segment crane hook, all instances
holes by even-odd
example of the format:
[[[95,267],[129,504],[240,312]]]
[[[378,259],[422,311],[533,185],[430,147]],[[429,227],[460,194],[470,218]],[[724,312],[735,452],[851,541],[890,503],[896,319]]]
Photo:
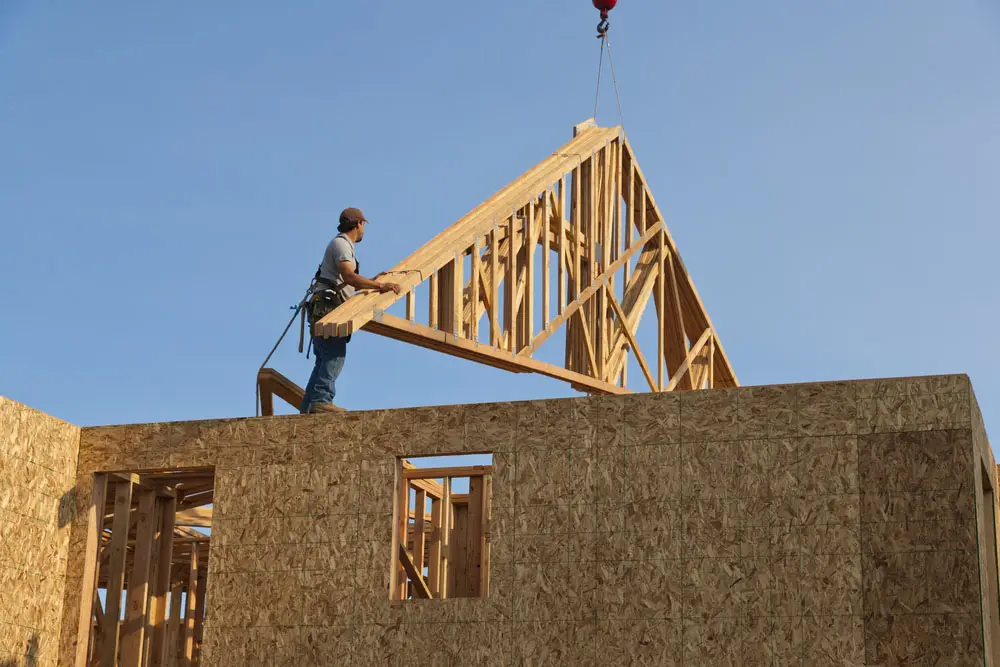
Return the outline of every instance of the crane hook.
[[[600,21],[597,26],[597,38],[601,39],[606,37],[609,26],[609,11],[616,6],[617,0],[592,0],[593,6],[600,11]]]

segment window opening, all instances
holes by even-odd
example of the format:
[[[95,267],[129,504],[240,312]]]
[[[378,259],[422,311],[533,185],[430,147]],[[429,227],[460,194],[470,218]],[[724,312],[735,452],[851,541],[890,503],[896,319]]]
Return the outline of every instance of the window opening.
[[[418,599],[443,599],[461,597],[488,597],[490,578],[490,523],[492,515],[492,454],[398,459],[393,538],[393,552],[390,597],[395,600]]]
[[[93,496],[88,525],[76,665],[156,666],[176,664],[199,665],[203,634],[214,493],[214,469],[187,469],[166,471],[96,473],[93,478]]]

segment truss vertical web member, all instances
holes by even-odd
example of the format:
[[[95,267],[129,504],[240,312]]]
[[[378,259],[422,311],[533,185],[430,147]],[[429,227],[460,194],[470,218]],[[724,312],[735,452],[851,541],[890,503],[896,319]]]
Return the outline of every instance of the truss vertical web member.
[[[643,373],[636,379],[641,390],[664,391],[738,386],[736,376],[621,127],[599,128],[591,119],[575,127],[573,139],[425,244],[387,273],[402,286],[401,294],[360,292],[316,324],[318,336],[343,336],[363,330],[510,371],[537,373],[569,382],[575,389],[594,394],[628,393],[626,368],[631,354]],[[657,331],[655,348],[639,349],[638,326],[651,299],[654,303]],[[564,333],[564,366],[538,360],[535,352],[558,332]],[[428,308],[414,307],[417,287],[429,282]],[[392,316],[386,309],[406,298],[407,317]],[[415,316],[423,309],[426,319]]]

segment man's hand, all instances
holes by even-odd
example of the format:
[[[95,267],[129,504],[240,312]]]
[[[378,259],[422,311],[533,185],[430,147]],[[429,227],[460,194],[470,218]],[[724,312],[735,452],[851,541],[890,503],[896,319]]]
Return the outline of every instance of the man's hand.
[[[400,293],[401,289],[399,285],[395,283],[385,282],[387,283],[380,283],[378,288],[380,293],[385,293],[391,291],[398,295]]]

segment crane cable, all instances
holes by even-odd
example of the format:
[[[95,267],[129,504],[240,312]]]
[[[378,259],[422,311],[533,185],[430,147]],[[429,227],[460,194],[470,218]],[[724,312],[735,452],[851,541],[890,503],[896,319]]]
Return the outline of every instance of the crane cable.
[[[619,89],[613,62],[610,41],[607,34],[608,24],[607,20],[603,20],[598,27],[598,33],[597,38],[601,40],[601,45],[597,78],[597,82],[593,117],[596,123],[600,92],[601,78],[603,67],[603,54],[606,47],[608,52],[610,69],[612,76],[619,116],[619,121],[622,128],[622,132],[625,133],[625,125],[623,115]]]

